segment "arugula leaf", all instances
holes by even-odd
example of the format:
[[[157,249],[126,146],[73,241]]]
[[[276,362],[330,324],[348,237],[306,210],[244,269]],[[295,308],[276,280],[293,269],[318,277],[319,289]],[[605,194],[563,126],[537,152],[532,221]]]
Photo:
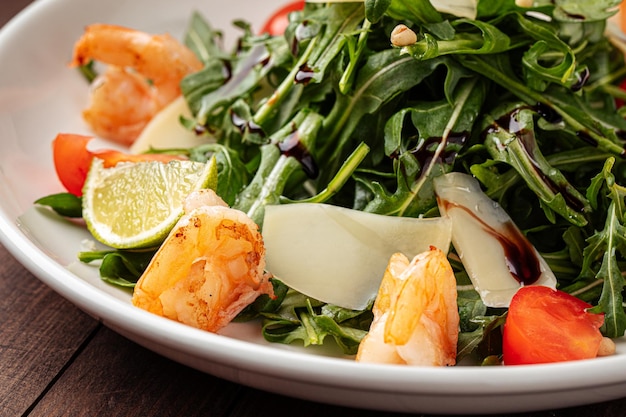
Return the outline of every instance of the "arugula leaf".
[[[616,261],[614,245],[618,244],[614,241],[616,234],[612,233],[607,243],[607,249],[604,254],[601,268],[596,278],[603,280],[604,284],[598,305],[590,311],[604,313],[605,319],[603,326],[603,332],[607,337],[614,338],[623,336],[626,330],[626,315],[624,311],[622,291],[624,287],[624,279]],[[626,229],[622,226],[619,232],[623,233]],[[623,239],[623,235],[619,237]]]
[[[479,113],[486,93],[485,85],[474,77],[463,82],[457,86],[452,104],[445,98],[436,103],[425,103],[403,110],[392,117],[386,126],[385,147],[387,155],[395,157],[396,189],[391,193],[379,182],[371,182],[361,178],[360,181],[367,186],[374,196],[364,210],[380,214],[414,217],[426,212],[436,204],[431,179],[443,173],[451,171],[455,156],[466,139],[467,132],[471,131]],[[407,130],[404,124],[408,115],[417,134],[416,143],[403,137],[403,132]]]
[[[474,353],[480,350],[481,345],[489,343],[491,335],[503,325],[506,318],[506,314],[501,315],[492,315],[488,316],[482,315],[478,315],[472,318],[476,328],[472,331],[460,332],[457,345],[457,362]],[[483,359],[501,352],[494,352],[489,346],[486,350],[487,353],[482,353],[479,359]]]
[[[617,251],[624,257],[626,253],[626,228],[623,224],[626,214],[624,210],[624,199],[626,195],[626,189],[615,183],[615,178],[611,171],[615,159],[609,158],[605,164],[604,168],[593,180],[587,191],[588,195],[596,202],[597,194],[604,188],[608,189],[611,202],[608,210],[604,229],[589,237],[583,255],[582,274],[591,270],[591,264],[601,257],[601,265],[595,277],[599,282],[603,282],[602,290],[598,304],[592,311],[605,314],[604,333],[609,337],[618,337],[623,336],[626,329],[626,313],[624,309],[622,292],[624,288],[625,282],[616,259]]]
[[[322,345],[328,336],[332,337],[341,348],[343,353],[351,355],[356,353],[360,342],[366,334],[372,319],[371,311],[354,311],[318,302],[292,290],[289,290],[279,310],[273,313],[261,313],[265,318],[262,331],[265,339],[271,342],[289,344],[299,340],[306,346],[315,345]]]
[[[534,1],[531,7],[526,7],[518,6],[516,0],[477,0],[477,19],[484,20],[501,17],[510,13],[518,12],[516,13],[535,12],[544,13],[549,16],[551,15],[554,8],[553,2],[549,0]]]
[[[487,313],[487,308],[476,291],[472,290],[459,290],[457,295],[460,321],[460,332],[463,333],[472,332],[481,327],[481,323],[476,322],[476,317],[484,317]]]
[[[97,78],[98,74],[98,72],[95,66],[95,61],[91,60],[85,64],[78,66],[78,70],[88,83],[90,84]]]
[[[582,20],[592,21],[597,20],[605,20],[617,13],[617,8],[620,4],[620,0],[588,0],[584,1],[574,0],[557,0],[553,2],[556,6],[554,12],[554,17],[560,21],[573,21],[578,22]]]
[[[465,19],[458,19],[451,24],[455,30],[455,36],[451,39],[437,40],[434,36],[427,34],[423,34],[423,39],[412,45],[403,48],[403,52],[408,53],[417,59],[431,59],[440,56],[451,54],[492,54],[506,51],[512,48],[510,38],[493,25],[480,21]],[[473,29],[478,29],[478,34],[471,30],[459,30],[464,26],[468,26]]]
[[[244,212],[259,225],[263,224],[264,206],[272,204],[279,204],[281,196],[288,182],[296,171],[302,170],[312,177],[317,176],[317,167],[308,149],[314,149],[314,142],[322,123],[318,113],[303,110],[294,117],[291,124],[287,125],[273,136],[271,143],[261,146],[261,157],[260,164],[252,180],[238,195],[233,207]]]
[[[199,124],[204,126],[208,123],[214,123],[218,125],[229,106],[242,97],[251,94],[265,76],[273,69],[274,65],[279,65],[290,56],[288,45],[283,38],[276,37],[267,43],[255,43],[246,51],[239,54],[237,62],[233,62],[232,73],[221,87],[201,96],[199,102],[192,108]],[[193,99],[187,92],[188,99]]]
[[[237,152],[230,148],[221,144],[216,143],[204,144],[188,150],[190,160],[200,162],[207,162],[214,156],[218,170],[217,187],[216,192],[230,207],[234,204],[238,195],[245,187],[249,182],[249,174],[247,168]]]
[[[579,88],[587,75],[588,69],[584,66],[578,67],[574,51],[563,41],[559,38],[554,28],[548,26],[543,23],[526,18],[519,14],[515,14],[516,22],[525,33],[537,41],[524,53],[522,60],[524,72],[524,80],[528,86],[538,91],[545,91],[551,83],[559,84],[569,88]],[[545,65],[544,62],[548,62],[550,66]]]
[[[433,23],[442,21],[444,19],[441,15],[434,7],[430,1],[426,0],[415,0],[411,1],[397,0],[392,0],[386,12],[393,19],[402,21],[406,19],[418,23]]]
[[[62,216],[73,218],[82,218],[82,199],[70,193],[57,193],[37,199],[34,203],[40,205],[47,206]]]
[[[570,94],[565,94],[557,89],[553,89],[542,93],[531,89],[515,76],[507,57],[502,55],[480,57],[476,55],[471,56],[467,55],[460,60],[467,68],[483,74],[518,97],[522,101],[531,106],[541,105],[559,115],[568,126],[577,133],[578,137],[605,151],[620,155],[624,153],[624,147],[620,145],[614,128],[606,127],[594,116],[597,111],[592,110],[590,104],[574,95]],[[613,123],[619,123],[613,119]]]
[[[281,105],[284,105],[287,98],[291,97],[289,109],[289,115],[300,110],[298,99],[306,85],[321,83],[325,78],[325,74],[340,53],[348,43],[348,35],[354,32],[363,19],[363,6],[358,3],[335,3],[326,8],[315,10],[307,17],[306,21],[292,23],[291,25],[298,25],[294,32],[301,32],[311,26],[321,28],[304,41],[308,44],[281,83],[272,94],[270,99],[263,102],[253,117],[253,122],[258,125],[266,127],[271,125],[271,119]],[[294,36],[294,42],[298,39]]]
[[[583,195],[572,186],[561,172],[549,164],[541,152],[536,141],[534,122],[535,111],[522,107],[502,116],[498,115],[496,119],[486,119],[490,126],[485,138],[485,143],[493,158],[511,165],[545,205],[545,207],[553,210],[575,225],[582,226],[588,224],[584,214],[590,211],[590,205]]]
[[[530,7],[525,7],[517,6],[515,0],[479,0],[477,7],[478,11],[477,18],[487,18],[495,16],[499,16],[509,11],[524,12],[530,11],[543,13],[554,18],[557,22],[571,22],[604,21],[615,14],[620,1],[618,0],[603,0],[599,1],[589,0],[535,0]]]
[[[273,298],[266,294],[259,295],[256,300],[239,313],[235,319],[237,321],[243,322],[252,320],[260,317],[264,314],[271,315],[279,310],[284,301],[289,289],[283,282],[274,277],[270,281],[272,284],[274,294]]]
[[[377,23],[385,14],[387,10],[390,6],[393,0],[365,0],[365,16],[369,21],[373,23]]]
[[[101,261],[99,269],[100,277],[105,281],[117,286],[132,289],[147,267],[153,256],[156,251],[156,250],[135,251],[119,250],[114,250],[83,252],[79,253],[79,260],[84,263],[89,263]]]
[[[222,58],[226,55],[219,45],[221,41],[222,35],[220,32],[213,29],[208,21],[198,12],[194,11],[191,16],[189,24],[185,34],[184,43],[205,65],[214,62],[217,58]]]
[[[324,120],[324,127],[320,135],[324,139],[318,143],[319,159],[331,161],[325,173],[332,175],[337,171],[339,162],[345,155],[345,148],[349,143],[353,133],[366,116],[374,114],[401,94],[409,90],[431,75],[443,62],[439,60],[432,60],[424,62],[418,62],[408,56],[401,56],[398,50],[389,49],[379,53],[375,53],[369,56],[362,66],[357,77],[353,91],[348,95],[337,94],[335,104]],[[373,136],[363,141],[374,149],[377,143],[372,143],[377,137]],[[326,184],[328,179],[322,176],[319,184]]]
[[[343,186],[349,181],[354,172],[369,152],[369,147],[362,142],[349,157],[345,161],[335,177],[330,181],[326,187],[315,195],[305,199],[295,200],[285,197],[281,197],[280,201],[283,203],[323,203],[327,201],[333,196],[340,191]]]

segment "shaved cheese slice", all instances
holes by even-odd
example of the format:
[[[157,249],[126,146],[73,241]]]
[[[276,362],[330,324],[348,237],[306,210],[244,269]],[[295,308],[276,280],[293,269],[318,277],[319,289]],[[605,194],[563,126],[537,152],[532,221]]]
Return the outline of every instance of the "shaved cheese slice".
[[[288,286],[314,299],[349,309],[362,310],[374,299],[391,255],[400,252],[411,258],[433,246],[447,253],[451,242],[451,222],[446,218],[434,218],[422,219],[385,216],[324,204],[301,203],[266,207],[262,233],[266,249],[266,261],[268,270]]]
[[[452,242],[475,288],[479,293],[484,304],[491,307],[508,307],[511,299],[520,287],[526,285],[544,285],[552,288],[556,288],[556,279],[545,260],[517,227],[509,216],[499,204],[488,197],[481,189],[478,181],[469,175],[461,173],[449,173],[435,179],[434,184],[438,200],[440,212],[452,220]]]
[[[207,137],[200,136],[182,126],[180,119],[181,116],[191,118],[192,116],[184,97],[181,96],[164,108],[148,123],[134,143],[130,146],[130,151],[135,154],[147,152],[151,149],[184,148],[188,148],[200,145],[209,141]]]

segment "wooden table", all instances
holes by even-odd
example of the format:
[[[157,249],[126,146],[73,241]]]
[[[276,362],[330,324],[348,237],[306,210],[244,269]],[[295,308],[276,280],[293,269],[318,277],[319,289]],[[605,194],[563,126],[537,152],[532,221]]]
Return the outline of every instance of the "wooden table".
[[[43,284],[17,262],[4,247],[0,245],[0,417],[25,416],[31,417],[78,416],[160,416],[215,416],[296,416],[301,417],[329,415],[373,417],[398,414],[352,409],[299,400],[265,392],[228,382],[181,365],[145,349],[112,331],[81,311]],[[521,414],[517,417],[626,417],[626,398],[610,402],[568,409]],[[31,0],[3,0],[0,4],[0,27],[28,4]]]

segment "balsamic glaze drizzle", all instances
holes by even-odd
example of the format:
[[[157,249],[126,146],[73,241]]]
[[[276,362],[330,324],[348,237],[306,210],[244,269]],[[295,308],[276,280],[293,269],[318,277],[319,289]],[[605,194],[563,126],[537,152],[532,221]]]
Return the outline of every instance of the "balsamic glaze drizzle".
[[[502,226],[502,230],[497,230],[488,224],[467,207],[452,202],[447,200],[438,198],[439,205],[444,207],[446,212],[452,209],[458,209],[462,210],[468,214],[480,224],[484,231],[494,237],[502,247],[504,252],[506,265],[512,277],[517,280],[520,284],[529,285],[536,283],[542,275],[541,264],[536,251],[532,245],[512,221],[508,220]]]

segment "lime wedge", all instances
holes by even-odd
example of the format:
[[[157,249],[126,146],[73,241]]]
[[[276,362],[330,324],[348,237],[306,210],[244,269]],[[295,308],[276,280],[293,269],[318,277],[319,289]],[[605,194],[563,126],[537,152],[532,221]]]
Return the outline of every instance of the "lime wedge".
[[[106,245],[120,249],[143,248],[157,246],[164,240],[177,221],[182,216],[184,199],[193,191],[204,188],[215,188],[217,180],[217,166],[213,159],[208,164],[183,160],[166,163],[158,162],[121,163],[111,168],[104,168],[101,159],[94,158],[83,189],[83,217],[89,230],[96,239]]]

